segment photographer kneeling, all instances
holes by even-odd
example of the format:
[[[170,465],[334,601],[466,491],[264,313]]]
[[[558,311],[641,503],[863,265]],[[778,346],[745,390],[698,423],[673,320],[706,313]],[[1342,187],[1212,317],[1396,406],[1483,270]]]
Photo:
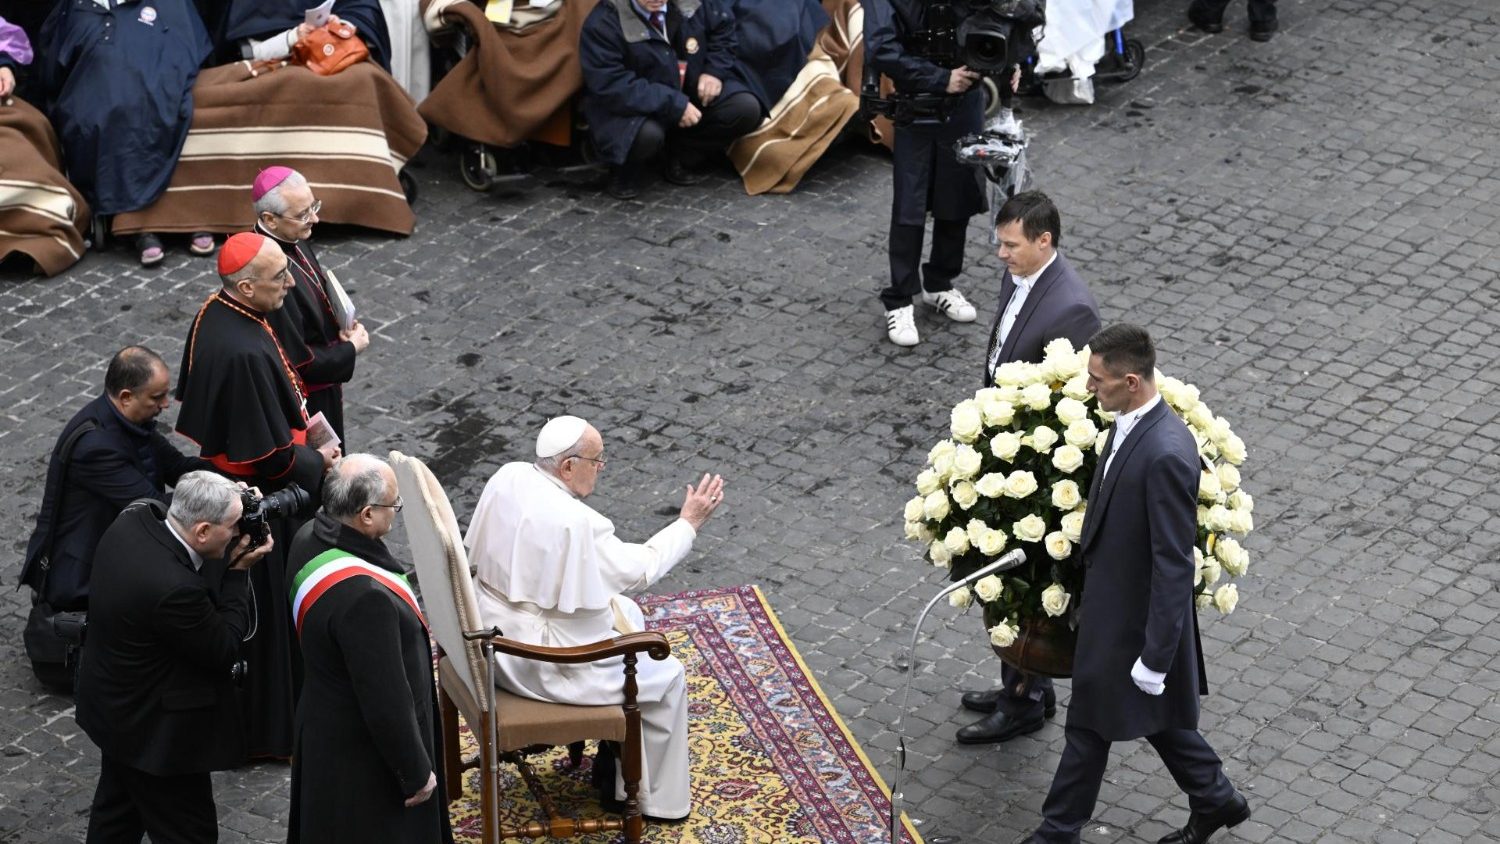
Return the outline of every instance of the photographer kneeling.
[[[241,642],[253,634],[254,614],[247,583],[248,570],[272,549],[271,540],[252,548],[239,527],[243,509],[241,485],[208,471],[193,471],[179,479],[169,512],[157,501],[135,501],[107,529],[94,556],[89,627],[83,649],[76,694],[78,724],[101,750],[101,771],[90,812],[87,842],[139,842],[145,833],[157,844],[217,841],[217,816],[209,772],[237,766],[245,756],[243,728],[234,685],[246,669],[240,658]],[[216,591],[204,577],[203,564],[223,558],[229,564]]]

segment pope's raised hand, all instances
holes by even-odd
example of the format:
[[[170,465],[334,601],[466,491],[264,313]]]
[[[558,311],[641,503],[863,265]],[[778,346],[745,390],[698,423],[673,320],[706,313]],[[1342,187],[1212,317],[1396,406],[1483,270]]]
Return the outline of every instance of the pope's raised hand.
[[[697,486],[689,484],[686,489],[685,500],[681,510],[680,517],[691,524],[696,532],[711,517],[724,500],[723,491],[724,482],[722,476],[705,474]]]

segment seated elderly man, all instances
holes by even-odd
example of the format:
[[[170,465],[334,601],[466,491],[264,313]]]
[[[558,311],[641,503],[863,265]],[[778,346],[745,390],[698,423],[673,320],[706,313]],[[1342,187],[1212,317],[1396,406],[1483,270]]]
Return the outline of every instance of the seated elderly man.
[[[305,22],[305,12],[321,5],[319,0],[231,0],[223,14],[223,39],[225,51],[236,55],[225,57],[264,60],[284,59],[291,55],[295,44],[310,34],[314,28]],[[329,14],[330,22],[343,22],[351,25],[370,52],[371,60],[386,70],[390,70],[390,42],[386,23],[379,0],[335,0]]]
[[[582,501],[591,493],[606,462],[601,434],[579,417],[562,416],[547,422],[537,438],[535,463],[511,462],[500,468],[487,483],[464,540],[477,571],[479,608],[486,624],[498,626],[508,638],[549,647],[581,645],[644,629],[642,610],[621,592],[646,588],[667,574],[689,551],[697,532],[723,501],[723,478],[705,474],[697,486],[688,485],[680,517],[643,544],[626,543],[615,535],[613,523]],[[643,753],[640,805],[643,815],[661,819],[683,819],[690,811],[686,686],[683,665],[673,657],[663,661],[643,660],[638,666]],[[623,702],[621,659],[577,665],[557,665],[496,654],[496,684],[511,692],[541,700],[598,705]],[[623,800],[623,782],[616,775],[614,797]]]

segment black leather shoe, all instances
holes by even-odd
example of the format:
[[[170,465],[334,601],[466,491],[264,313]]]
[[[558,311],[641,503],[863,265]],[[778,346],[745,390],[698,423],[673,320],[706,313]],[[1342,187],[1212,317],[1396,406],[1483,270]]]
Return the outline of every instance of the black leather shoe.
[[[997,710],[1001,702],[1006,696],[1004,690],[997,689],[986,691],[965,691],[961,698],[961,705],[968,710],[984,713],[991,713]],[[1044,717],[1051,718],[1056,714],[1056,695],[1052,689],[1045,689],[1044,694]]]
[[[1039,706],[1033,712],[1017,715],[1001,710],[997,710],[974,724],[959,729],[956,734],[957,741],[962,744],[1000,743],[1015,737],[1040,730],[1044,725],[1046,720]]]
[[[1189,6],[1187,13],[1188,19],[1193,26],[1207,33],[1213,34],[1222,33],[1225,29],[1221,18],[1216,20],[1211,18],[1194,4]]]
[[[639,196],[639,191],[632,181],[622,172],[616,171],[610,175],[605,189],[610,196],[618,200],[633,200]]]
[[[1250,29],[1249,36],[1251,40],[1264,43],[1270,41],[1278,28],[1278,21],[1270,21],[1268,22],[1252,22]]]
[[[672,184],[682,186],[690,186],[699,184],[705,180],[704,175],[691,172],[679,161],[674,158],[667,161],[663,173],[664,180]]]
[[[1157,844],[1205,844],[1214,833],[1223,828],[1234,827],[1248,819],[1251,813],[1246,799],[1237,792],[1226,805],[1206,814],[1191,813],[1187,824],[1183,828],[1160,839]]]

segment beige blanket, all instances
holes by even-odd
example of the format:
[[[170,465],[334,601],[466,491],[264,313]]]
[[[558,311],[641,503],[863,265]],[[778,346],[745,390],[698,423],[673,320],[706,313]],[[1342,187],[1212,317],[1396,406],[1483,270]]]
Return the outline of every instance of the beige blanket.
[[[62,174],[59,145],[53,129],[43,114],[23,100],[12,98],[0,102],[0,260],[16,252],[29,256],[43,273],[50,276],[61,272],[79,260],[85,248],[84,237],[91,215],[85,200]]]

